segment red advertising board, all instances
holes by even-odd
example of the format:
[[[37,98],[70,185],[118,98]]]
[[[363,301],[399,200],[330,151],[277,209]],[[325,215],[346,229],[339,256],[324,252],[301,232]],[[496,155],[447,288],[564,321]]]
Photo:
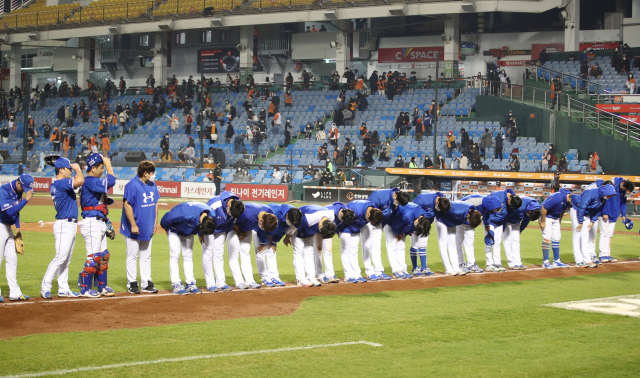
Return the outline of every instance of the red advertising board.
[[[225,190],[233,193],[239,196],[243,200],[269,201],[270,202],[284,202],[288,200],[288,185],[265,185],[243,184],[229,184],[231,183],[225,185]]]
[[[498,66],[526,66],[527,61],[525,60],[517,60],[507,61],[502,60],[498,61]]]
[[[181,197],[181,182],[168,182],[156,181],[155,183],[157,187],[159,193],[161,197]]]
[[[585,50],[583,49],[602,50],[612,50],[618,47],[619,47],[619,42],[592,42],[590,43],[580,43],[579,46],[580,51]]]
[[[52,182],[52,179],[50,178],[34,177],[34,181],[33,186],[35,192],[50,192],[50,186]]]
[[[622,121],[621,119],[621,123],[624,124],[635,124],[636,128],[639,124],[640,126],[640,117],[638,116],[624,116]]]
[[[562,52],[566,51],[564,49],[564,43],[553,43],[549,44],[532,44],[531,47],[531,59],[534,60],[538,60],[540,51],[541,51],[545,46],[548,53]]]
[[[597,104],[596,107],[597,109],[605,111],[612,113],[640,113],[640,104]]]
[[[378,63],[400,63],[429,62],[436,62],[436,52],[440,52],[439,59],[440,61],[444,61],[444,47],[415,47],[411,48],[380,48],[378,51]]]

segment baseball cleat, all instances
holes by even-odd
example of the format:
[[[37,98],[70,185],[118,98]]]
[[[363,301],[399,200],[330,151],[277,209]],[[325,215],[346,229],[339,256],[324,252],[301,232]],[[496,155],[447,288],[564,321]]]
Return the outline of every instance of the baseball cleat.
[[[421,271],[424,277],[425,276],[432,276],[436,274],[429,269],[431,268],[425,267],[427,268],[423,268]]]
[[[29,296],[22,294],[22,295],[16,298],[10,298],[10,301],[27,301],[31,298]]]
[[[419,277],[424,276],[424,275],[419,267],[417,267],[412,270],[412,275],[416,277]]]
[[[456,276],[460,273],[457,271],[453,271],[455,272],[446,272],[445,275],[450,276]]]
[[[458,271],[458,276],[463,276],[467,274],[467,273],[461,270]]]
[[[42,298],[47,299],[51,299],[53,298],[50,292],[48,291],[44,292],[41,292]]]
[[[273,278],[272,277],[271,282],[276,286],[284,287],[285,285],[285,283],[278,278]]]
[[[182,284],[180,283],[173,283],[172,286],[172,291],[174,294],[181,295],[186,295],[190,294],[190,292],[186,290]]]
[[[366,283],[367,281],[368,280],[362,277],[358,277],[357,280],[360,283]]]
[[[297,285],[297,286],[304,287],[309,287],[313,286],[313,283],[306,279],[302,279],[304,280],[298,280]]]
[[[115,295],[115,293],[113,289],[107,286],[105,288],[104,287],[100,293],[101,296],[110,297],[114,297]]]
[[[70,292],[58,292],[58,297],[69,298],[76,298],[80,296],[80,293],[74,292],[68,291]]]
[[[316,278],[311,278],[310,281],[313,285],[314,286],[321,286],[321,282]]]
[[[402,271],[402,272],[408,280],[409,279],[413,278],[413,275],[409,273],[406,270]]]
[[[194,294],[202,294],[202,291],[196,286],[195,282],[193,283],[187,284],[186,289],[189,293]]]
[[[225,284],[225,285],[222,286],[218,289],[223,292],[228,292],[233,290],[233,288],[232,287]]]
[[[358,283],[358,280],[354,278],[347,278],[349,279],[345,279],[344,282],[349,283]]]
[[[464,272],[465,274],[470,272],[470,271],[467,267],[465,263],[463,263],[459,265],[459,271]]]
[[[596,263],[597,262],[591,261],[587,263],[587,266],[590,268],[595,268],[599,265]]]
[[[381,279],[382,278],[378,275],[374,274],[370,275],[368,277],[369,282],[370,281],[377,281]]]
[[[333,277],[330,277],[328,283],[339,283],[339,279],[334,275]]]
[[[148,282],[147,286],[142,289],[142,292],[156,294],[154,293],[158,293],[158,289],[156,289],[152,281],[148,281]]]
[[[248,285],[244,283],[240,283],[240,284],[235,285],[236,289],[243,290],[248,290],[249,288],[249,286]]]
[[[318,279],[320,283],[328,284],[330,281],[328,277],[324,276]]]
[[[271,279],[267,278],[263,278],[261,282],[262,282],[263,285],[270,288],[275,286],[274,282]]]
[[[484,271],[483,269],[479,268],[479,266],[478,265],[474,263],[474,264],[469,266],[468,268],[470,273],[483,273]]]
[[[212,287],[208,287],[207,290],[210,292],[217,292],[218,290],[219,289],[215,286],[210,286]]]
[[[494,265],[498,272],[503,272],[507,270],[500,264],[496,264]]]
[[[577,262],[575,266],[581,268],[586,268],[590,267],[585,263],[583,262],[579,262],[578,264]]]
[[[485,269],[488,272],[499,272],[498,268],[494,265],[487,265]]]
[[[382,272],[377,276],[379,276],[381,280],[391,280],[392,277],[387,275],[383,272]]]
[[[553,265],[554,267],[559,268],[563,268],[570,267],[570,265],[564,263],[560,260],[554,260]]]
[[[517,270],[525,270],[527,269],[524,265],[520,264],[521,265],[517,265],[512,268],[512,269]]]
[[[610,263],[618,260],[614,259],[610,256],[601,256],[600,259],[601,262],[604,263]]]
[[[89,298],[99,298],[100,296],[100,295],[97,291],[91,290],[87,290],[85,291],[80,293],[81,298],[82,297]]]
[[[552,269],[556,268],[555,263],[553,264],[551,264],[549,260],[544,260],[543,263],[542,267],[545,269]]]
[[[603,264],[602,263],[602,261],[596,257],[594,257],[592,261],[597,265]]]
[[[249,283],[248,285],[250,289],[260,289],[261,287],[261,285],[255,282],[251,282],[253,283]]]
[[[4,300],[0,295],[0,303],[3,303],[4,301]]]
[[[134,294],[140,294],[140,291],[137,280],[133,282],[131,282],[127,285],[128,289],[128,292]]]
[[[393,272],[393,274],[394,278],[399,279],[407,279],[402,271],[396,271],[398,272]]]

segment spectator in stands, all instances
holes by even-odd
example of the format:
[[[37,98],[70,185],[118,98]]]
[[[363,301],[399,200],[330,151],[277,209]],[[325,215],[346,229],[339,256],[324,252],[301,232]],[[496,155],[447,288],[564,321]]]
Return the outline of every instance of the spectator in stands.
[[[192,163],[194,162],[196,153],[194,148],[190,146],[189,146],[185,149],[184,153],[185,159],[187,163]]]
[[[161,140],[160,146],[163,151],[160,157],[160,160],[164,159],[168,160],[169,158],[169,146],[170,148],[169,139],[169,134],[165,133]]]
[[[227,122],[227,126],[225,134],[226,143],[228,144],[231,143],[231,139],[234,135],[235,134],[234,129],[230,122]]]
[[[481,137],[480,148],[481,154],[484,155],[487,148],[490,148],[492,145],[492,134],[487,127],[485,130]]]
[[[317,156],[320,161],[324,161],[327,160],[328,156],[328,152],[327,147],[328,147],[326,143],[325,143],[320,147],[319,147]]]
[[[588,49],[583,49],[580,59],[581,62],[590,60],[589,59],[589,56],[587,50]]]
[[[553,110],[555,107],[557,102],[557,110],[560,111],[561,107],[561,98],[560,100],[561,93],[563,89],[563,84],[561,80],[559,75],[556,75],[556,76],[551,85],[551,91],[554,93],[551,93],[552,103],[551,109]]]
[[[460,151],[463,155],[467,150],[468,149],[470,149],[470,140],[469,135],[465,128],[462,128],[460,134],[459,133],[460,139]]]
[[[558,171],[554,173],[554,176],[550,183],[552,191],[552,193],[557,193],[560,189],[560,179],[561,173]]]
[[[373,149],[377,151],[380,145],[380,138],[377,130],[372,133],[371,138],[370,144]]]
[[[23,162],[21,161],[20,160],[18,167],[18,175],[22,175],[24,172]]]
[[[31,173],[38,172],[39,172],[39,162],[37,157],[35,153],[33,154],[32,155],[30,161],[30,167],[29,169]]]
[[[338,169],[334,178],[336,183],[336,185],[342,186],[345,185],[346,177],[346,175],[344,171],[340,169]]]
[[[327,32],[327,30],[324,24],[322,24],[319,30],[319,32]]]
[[[388,76],[387,80],[384,86],[385,90],[385,92],[389,101],[392,101],[396,93],[396,87],[395,82],[393,76]]]
[[[602,77],[603,71],[597,62],[594,66],[591,66],[590,75],[590,76],[594,77],[598,79]]]
[[[447,157],[450,158],[452,157],[452,153],[453,151],[456,147],[455,137],[452,131],[449,131],[447,135],[446,144],[447,142]]]
[[[292,182],[292,179],[290,175],[286,169],[282,175],[280,183],[283,184],[288,184]]]
[[[634,94],[636,90],[636,81],[634,75],[631,73],[629,73],[628,78],[626,85],[629,91],[629,94]]]
[[[333,146],[337,146],[340,135],[340,133],[336,126],[335,122],[334,122],[329,132],[329,138],[330,142]]]
[[[510,170],[515,172],[519,172],[520,170],[520,163],[519,158],[517,154],[512,154],[511,159],[510,166]]]
[[[571,52],[568,57],[567,60],[568,61],[572,62],[576,61],[576,57],[573,52]]]
[[[623,72],[630,72],[630,67],[631,61],[630,57],[625,54],[623,54],[622,57],[622,63]]]
[[[326,186],[331,184],[333,180],[333,175],[330,169],[326,168],[322,174],[320,178],[319,185],[322,186]]]
[[[364,149],[362,157],[363,155],[364,166],[370,166],[374,164],[375,162],[373,157],[375,152],[371,146],[366,146],[365,151]]]
[[[185,124],[185,134],[187,135],[191,134],[191,127],[193,122],[193,118],[191,114],[189,113],[187,113],[184,120]]]
[[[399,168],[405,167],[404,166],[404,161],[401,154],[400,153],[397,157],[396,161],[394,163],[394,167]]]
[[[284,140],[284,146],[285,148],[289,146],[292,134],[293,134],[293,127],[291,124],[290,118],[287,118],[285,123],[284,130],[285,139]]]
[[[50,141],[52,143],[53,147],[53,151],[60,151],[60,145],[61,139],[60,134],[58,130],[58,128],[55,128],[51,136]]]
[[[388,162],[390,161],[391,153],[392,153],[391,148],[390,142],[387,142],[385,146],[383,148],[381,153],[380,154],[379,160],[383,161]]]
[[[515,143],[516,140],[518,135],[518,129],[515,123],[511,126],[509,133],[510,141],[512,144]]]
[[[307,26],[305,32],[307,33],[311,32],[310,26]]]
[[[352,126],[352,122],[353,114],[351,110],[347,107],[342,110],[343,122],[345,126]]]
[[[548,151],[545,150],[543,153],[541,163],[541,171],[548,171],[549,167],[549,156]]]
[[[61,125],[66,121],[65,112],[65,108],[66,107],[62,106],[58,109],[57,114],[57,118],[59,122],[59,125]]]
[[[331,161],[328,157],[326,160],[326,165],[325,167],[332,175],[334,171],[332,162]]]
[[[339,146],[335,146],[333,156],[333,160],[337,166],[345,165],[345,158],[346,160],[345,154],[343,150],[341,150]]]
[[[623,67],[622,62],[622,55],[618,48],[616,48],[613,53],[612,55],[611,62],[612,65],[616,71],[618,73],[622,72]]]
[[[495,139],[495,151],[494,158],[497,159],[499,158],[501,161],[503,158],[503,137],[502,132],[499,131],[496,136]],[[488,129],[486,129],[487,133]]]
[[[309,164],[307,168],[305,168],[303,175],[303,177],[308,177],[313,178],[314,176],[314,170],[312,166],[312,164]]]
[[[107,136],[103,136],[102,139],[102,154],[105,156],[109,156],[110,148],[110,138]]]
[[[417,121],[415,124],[415,134],[414,134],[416,142],[417,141],[422,141],[424,136],[425,130],[424,124],[423,124],[421,119],[419,117]]]
[[[120,80],[119,87],[121,97],[122,95],[123,97],[126,91],[127,85],[126,87],[126,82],[121,75]]]
[[[71,157],[75,156],[75,151],[77,143],[76,138],[76,134],[74,131],[69,138],[68,147],[69,153],[70,151],[69,156]]]
[[[417,169],[418,167],[416,163],[416,161],[415,157],[411,157],[408,167],[409,168]]]
[[[432,169],[433,167],[433,163],[431,159],[431,155],[425,155],[425,158],[423,164],[423,168],[428,169]]]
[[[501,89],[501,94],[503,94],[504,96],[505,90],[509,87],[510,81],[511,83],[510,78],[507,74],[505,70],[503,69],[499,74],[498,76],[500,81]]]
[[[424,115],[423,122],[426,136],[432,136],[433,125],[435,120],[434,121],[434,116],[432,115],[430,111],[426,111]]]
[[[583,59],[581,63],[580,69],[581,79],[582,79],[581,84],[581,89],[584,89],[586,85],[586,81],[588,80],[589,68],[589,67],[587,59]]]
[[[558,163],[558,171],[563,172],[561,171],[566,171],[568,165],[565,157],[563,156]]]
[[[220,164],[216,164],[216,167],[213,172],[213,180],[216,186],[216,195],[219,195],[221,188],[220,189],[222,177],[222,170]]]
[[[234,153],[237,154],[242,154],[245,149],[244,141],[245,137],[245,135],[243,134],[236,135],[236,136],[234,140]]]
[[[437,169],[444,169],[448,168],[446,166],[445,158],[440,154],[439,153],[436,159],[436,165]]]
[[[434,117],[439,116],[440,114],[440,110],[439,106],[441,105],[435,103],[435,100],[432,100],[432,102],[428,111],[428,113]],[[435,113],[436,112],[438,113]]]
[[[467,155],[462,155],[462,156],[459,160],[459,169],[466,170],[468,169],[469,159],[468,161]]]
[[[43,123],[43,135],[45,139],[49,139],[50,137],[51,131],[51,127],[48,123],[48,121],[45,121],[44,125]]]
[[[406,130],[407,124],[406,126],[404,114],[405,113],[401,112],[400,113],[396,118],[395,129],[396,133],[396,137],[401,136],[406,134]]]

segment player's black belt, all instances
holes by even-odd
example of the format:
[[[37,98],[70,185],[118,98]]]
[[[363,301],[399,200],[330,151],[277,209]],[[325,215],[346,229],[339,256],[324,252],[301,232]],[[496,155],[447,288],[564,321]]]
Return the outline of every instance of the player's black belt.
[[[66,220],[71,223],[77,223],[77,219],[71,218],[67,218]]]

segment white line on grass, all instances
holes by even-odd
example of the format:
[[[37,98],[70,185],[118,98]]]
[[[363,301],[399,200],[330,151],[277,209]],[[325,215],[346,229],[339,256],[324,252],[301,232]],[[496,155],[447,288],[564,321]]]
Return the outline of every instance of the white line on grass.
[[[264,350],[237,352],[232,353],[216,354],[193,356],[173,358],[134,362],[97,366],[84,367],[71,369],[50,371],[6,376],[1,376],[0,378],[9,378],[36,377],[54,375],[61,375],[100,370],[107,369],[114,369],[126,367],[179,362],[227,357],[242,356],[258,354],[265,354],[294,351],[354,345],[366,345],[374,347],[382,347],[382,344],[365,341],[355,341],[351,342],[346,342],[330,344],[311,345],[307,346],[283,348]]]

